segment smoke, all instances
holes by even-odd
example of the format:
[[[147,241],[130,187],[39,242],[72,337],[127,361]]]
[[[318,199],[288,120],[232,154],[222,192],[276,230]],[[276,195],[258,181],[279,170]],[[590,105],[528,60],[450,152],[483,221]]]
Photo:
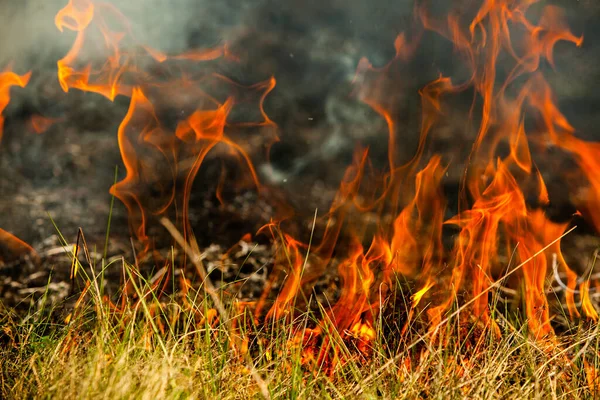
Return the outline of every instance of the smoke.
[[[131,21],[134,34],[146,43],[166,52],[177,52],[187,49],[190,44],[190,35],[200,28],[212,33],[219,31],[226,34],[227,27],[235,25],[244,11],[243,7],[235,7],[227,1],[218,2],[203,0],[134,0],[122,1],[110,0],[105,3],[113,3]],[[12,61],[25,68],[34,68],[41,64],[56,60],[70,48],[75,34],[67,31],[61,34],[54,24],[54,18],[57,12],[67,4],[67,0],[24,0],[22,1],[4,1],[2,5],[3,12],[0,16],[0,64],[5,65]]]

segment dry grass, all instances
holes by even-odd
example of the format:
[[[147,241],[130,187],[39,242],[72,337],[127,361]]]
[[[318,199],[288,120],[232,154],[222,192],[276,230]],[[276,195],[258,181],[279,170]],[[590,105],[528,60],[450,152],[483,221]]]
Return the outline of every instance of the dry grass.
[[[386,309],[376,321],[376,338],[366,346],[358,339],[342,339],[339,333],[324,326],[326,306],[313,307],[319,311],[298,311],[293,319],[257,324],[249,312],[214,288],[205,275],[203,285],[156,298],[156,281],[140,276],[137,266],[120,259],[124,275],[129,282],[129,294],[115,304],[106,300],[104,290],[103,273],[112,264],[103,261],[97,266],[91,258],[84,243],[83,263],[72,253],[73,267],[82,282],[81,295],[66,318],[59,305],[47,306],[46,297],[41,297],[25,318],[0,306],[0,398],[104,398],[108,399],[207,398],[434,398],[564,399],[600,397],[600,385],[595,372],[600,366],[600,327],[596,324],[563,326],[565,332],[555,337],[534,340],[527,333],[527,321],[506,310],[499,312],[498,291],[492,293],[492,317],[503,333],[497,338],[495,331],[469,320],[468,304],[453,308],[433,336],[421,317],[426,304],[408,322],[396,323],[410,312],[405,302]],[[194,241],[185,247],[192,262],[202,269]],[[312,341],[298,338],[310,338],[310,328],[320,324],[324,333]],[[328,356],[319,359],[319,350]]]
[[[102,298],[99,285],[91,277],[86,295],[73,312],[69,323],[56,319],[56,313],[44,307],[20,320],[8,310],[3,310],[1,318],[0,393],[1,398],[105,398],[109,399],[156,398],[408,398],[594,398],[594,367],[600,367],[598,327],[582,326],[558,338],[535,341],[527,337],[526,324],[497,314],[497,322],[505,331],[499,340],[491,331],[461,322],[462,313],[457,313],[436,339],[422,337],[423,330],[416,322],[404,336],[379,321],[379,335],[371,345],[368,358],[357,350],[354,342],[342,342],[335,332],[329,334],[327,342],[338,349],[336,363],[309,358],[294,338],[319,318],[309,312],[300,313],[294,321],[255,327],[238,307],[229,306],[230,322],[216,320],[212,299],[201,291],[190,290],[185,298],[175,297],[159,300],[150,295],[150,282],[136,279],[135,289],[143,300],[129,302],[120,310],[111,309]],[[123,264],[132,278],[135,270],[131,265]]]

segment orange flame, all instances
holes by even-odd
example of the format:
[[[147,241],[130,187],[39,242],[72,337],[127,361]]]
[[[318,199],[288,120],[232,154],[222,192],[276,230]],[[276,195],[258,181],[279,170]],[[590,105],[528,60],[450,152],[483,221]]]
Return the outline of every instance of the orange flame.
[[[290,273],[285,284],[272,307],[267,314],[267,319],[273,318],[278,319],[282,317],[288,312],[300,289],[302,274],[302,268],[304,265],[304,260],[300,251],[301,243],[293,239],[290,235],[284,234],[284,242],[281,249],[283,256],[279,258],[290,265]]]
[[[555,66],[554,46],[562,40],[579,46],[583,41],[567,28],[560,8],[547,5],[536,24],[530,20],[528,10],[537,0],[484,0],[476,15],[467,22],[465,14],[454,10],[443,21],[432,17],[424,5],[416,10],[424,29],[438,33],[451,42],[470,72],[461,83],[441,75],[420,89],[421,123],[416,152],[404,165],[399,154],[401,124],[396,117],[403,93],[390,90],[391,84],[405,79],[403,66],[411,62],[422,35],[401,34],[394,40],[395,58],[379,69],[363,58],[359,63],[354,83],[356,96],[381,116],[387,127],[387,166],[380,172],[372,165],[368,149],[357,147],[352,164],[348,167],[323,223],[325,227],[309,258],[309,245],[288,233],[281,233],[281,215],[274,215],[263,231],[270,230],[278,245],[275,271],[269,280],[271,286],[285,269],[288,273],[282,289],[266,315],[267,319],[283,318],[293,312],[299,295],[334,265],[341,279],[340,296],[310,335],[312,340],[331,325],[345,338],[353,336],[364,341],[363,351],[376,336],[372,322],[394,286],[396,274],[412,281],[419,290],[412,295],[413,307],[426,308],[432,328],[438,325],[454,300],[467,304],[473,319],[499,332],[489,311],[489,293],[507,271],[501,256],[515,248],[524,290],[527,319],[531,333],[538,338],[553,334],[545,285],[549,269],[558,267],[567,277],[566,303],[572,318],[580,316],[574,298],[578,277],[563,257],[558,239],[569,225],[551,222],[543,211],[551,199],[530,147],[548,141],[572,153],[591,185],[578,206],[600,232],[600,160],[600,143],[588,143],[576,138],[574,129],[557,108],[550,88],[539,69],[543,61]],[[57,29],[76,31],[74,46],[58,63],[58,79],[65,93],[72,88],[98,93],[113,101],[118,94],[131,98],[128,112],[118,128],[118,140],[127,175],[110,189],[128,208],[131,226],[137,237],[148,245],[147,222],[157,215],[173,215],[182,226],[185,235],[194,235],[189,220],[190,198],[200,170],[212,154],[234,158],[241,171],[233,182],[222,172],[216,188],[217,200],[225,202],[224,189],[237,185],[264,191],[254,166],[255,157],[235,135],[249,126],[262,132],[275,126],[264,110],[264,101],[275,86],[274,77],[247,88],[207,69],[204,73],[186,73],[185,64],[235,58],[227,46],[170,55],[136,42],[127,19],[113,6],[88,0],[70,0],[55,18]],[[460,186],[458,214],[446,220],[446,201],[441,185],[449,163],[436,153],[425,159],[428,144],[448,111],[452,94],[473,93],[467,130],[474,138]],[[581,308],[586,318],[599,319],[589,297],[589,280],[580,284]],[[257,118],[241,121],[236,118],[236,112],[250,97],[255,97]],[[453,250],[448,255],[441,240],[444,225],[458,228]],[[142,66],[163,68],[176,62],[181,76],[155,76]],[[184,111],[168,123],[162,118],[172,110]],[[318,354],[321,360],[329,353],[327,342]],[[541,129],[531,130],[529,120],[537,121]],[[263,294],[256,308],[258,314],[267,296]],[[28,74],[14,84],[25,86]],[[226,97],[216,87],[228,89]]]
[[[62,118],[50,118],[37,114],[36,114],[31,117],[30,122],[31,129],[37,134],[41,134],[47,131],[53,125],[63,120]]]
[[[35,251],[30,245],[8,232],[0,228],[0,263],[9,262],[24,256],[29,255],[34,259],[39,259],[39,257]]]
[[[433,281],[427,281],[427,282],[424,287],[423,287],[418,291],[412,295],[412,307],[416,307],[420,302],[423,297],[435,284]]]
[[[119,94],[125,94],[130,93],[130,89],[119,82],[128,67],[128,57],[121,55],[119,43],[124,37],[129,28],[126,19],[117,9],[108,4],[103,3],[96,5],[90,0],[70,0],[68,4],[58,12],[55,18],[55,25],[62,33],[65,28],[77,32],[75,41],[70,51],[57,63],[58,69],[58,78],[62,89],[66,92],[72,88],[99,93],[112,100]],[[101,68],[93,69],[91,62],[79,70],[80,54],[84,47],[88,33],[88,28],[92,27],[92,22],[96,22],[104,39],[104,50],[108,53],[105,61]],[[110,31],[105,21],[103,12],[109,13],[123,24],[123,32]]]
[[[10,101],[10,88],[13,86],[18,86],[24,88],[28,83],[31,75],[31,71],[23,75],[18,75],[10,70],[6,70],[0,73],[0,143],[2,140],[3,135],[4,119],[2,113],[8,105]]]
[[[146,223],[150,215],[163,215],[174,209],[186,235],[191,234],[187,220],[188,203],[195,177],[207,154],[219,144],[226,145],[233,157],[246,167],[251,182],[258,188],[259,183],[252,161],[242,145],[226,135],[227,126],[273,127],[274,123],[269,119],[263,109],[264,100],[275,85],[274,78],[246,88],[220,75],[208,72],[200,76],[186,73],[184,66],[180,67],[181,76],[172,77],[172,73],[154,76],[150,67],[165,63],[169,60],[192,63],[209,61],[224,57],[235,61],[226,46],[213,49],[198,49],[175,55],[168,55],[139,43],[132,33],[130,23],[122,13],[112,5],[88,0],[72,0],[56,15],[55,24],[60,31],[67,29],[75,31],[77,36],[71,49],[58,63],[58,76],[61,86],[65,92],[72,88],[100,94],[112,101],[118,94],[131,97],[129,109],[119,128],[119,144],[126,170],[126,177],[112,188],[111,192],[123,201],[128,208],[131,226],[139,239],[147,244]],[[231,123],[227,120],[237,104],[244,102],[244,92],[261,94],[258,103],[260,117],[258,121]],[[160,116],[170,109],[189,109],[190,104],[195,104],[195,111],[184,113],[175,130],[167,129]],[[241,94],[222,99],[211,94],[219,84]],[[153,195],[148,197],[148,188],[152,188]],[[221,199],[221,188],[216,194]]]

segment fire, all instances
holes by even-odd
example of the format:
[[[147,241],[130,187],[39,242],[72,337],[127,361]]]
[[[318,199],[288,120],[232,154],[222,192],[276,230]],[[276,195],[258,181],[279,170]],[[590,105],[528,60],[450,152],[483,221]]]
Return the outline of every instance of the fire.
[[[2,140],[3,135],[4,119],[2,113],[8,105],[10,101],[10,87],[17,86],[23,88],[27,85],[31,76],[31,71],[23,75],[19,75],[7,69],[7,70],[0,72],[0,143]]]
[[[170,84],[167,82],[153,81],[146,67],[150,59],[160,64],[168,60],[208,61],[228,56],[226,46],[213,49],[199,49],[172,56],[139,42],[133,33],[129,20],[115,7],[108,3],[85,0],[70,0],[68,4],[58,12],[55,18],[55,25],[62,32],[66,29],[76,32],[76,37],[72,48],[62,59],[57,62],[59,83],[65,92],[75,89],[101,94],[112,101],[119,95],[131,97],[134,89],[144,83],[153,86]]]
[[[38,134],[41,134],[47,131],[53,125],[64,120],[61,118],[49,118],[41,115],[35,114],[30,120],[30,126],[33,131]]]
[[[412,299],[413,307],[416,307],[420,302],[424,295],[433,287],[435,283],[431,281],[428,281],[423,288],[418,291],[412,295]]]
[[[594,210],[600,200],[595,147],[583,145],[552,101],[551,91],[538,70],[543,59],[554,66],[554,45],[561,40],[581,45],[583,39],[569,32],[557,7],[545,7],[537,25],[525,16],[533,1],[486,0],[471,22],[465,25],[460,14],[451,12],[446,21],[432,19],[424,5],[416,9],[424,28],[445,36],[462,56],[471,72],[465,81],[455,84],[448,76],[440,76],[421,90],[422,114],[420,138],[416,154],[403,166],[397,157],[399,123],[394,118],[395,99],[386,91],[388,82],[400,79],[398,65],[410,63],[419,41],[402,33],[395,41],[396,57],[383,68],[375,68],[365,59],[360,61],[355,82],[357,96],[382,116],[388,124],[388,169],[382,174],[371,168],[368,149],[358,150],[324,219],[326,228],[310,262],[306,255],[310,246],[280,229],[275,221],[266,226],[279,244],[281,269],[288,271],[281,291],[267,314],[267,319],[279,319],[293,312],[299,294],[335,262],[341,279],[340,296],[325,317],[338,331],[371,338],[362,327],[371,326],[384,298],[393,289],[397,275],[413,281],[421,289],[413,294],[413,307],[419,306],[426,295],[433,302],[428,311],[431,325],[436,325],[459,294],[469,301],[472,318],[497,330],[490,316],[488,294],[498,278],[499,257],[505,249],[518,249],[529,326],[536,338],[552,334],[545,282],[553,253],[568,280],[567,304],[572,317],[580,316],[572,296],[578,278],[565,261],[558,242],[545,247],[564,232],[568,225],[549,222],[542,209],[551,201],[543,180],[532,159],[529,136],[547,134],[553,143],[575,154],[591,183],[590,195],[581,209]],[[154,80],[141,66],[146,55],[159,64],[175,61],[203,62],[224,57],[234,59],[227,47],[170,56],[143,44],[135,44],[143,51],[134,53],[122,43],[135,40],[125,17],[112,6],[87,0],[71,1],[56,17],[56,27],[78,33],[71,51],[58,63],[59,79],[65,92],[73,88],[99,93],[112,100],[119,94],[131,97],[130,108],[119,129],[119,141],[127,176],[110,190],[128,206],[132,226],[138,238],[148,244],[146,226],[152,215],[167,215],[174,209],[186,235],[193,235],[187,219],[191,189],[208,152],[224,144],[243,170],[247,181],[260,192],[262,186],[253,162],[240,143],[228,136],[229,118],[238,101],[235,95],[219,100],[204,90],[206,83],[231,85],[234,94],[240,87],[224,77],[209,74],[198,80],[184,75],[168,83]],[[441,155],[433,155],[424,163],[428,139],[445,115],[450,96],[471,90],[481,106],[471,108],[471,117],[479,123],[462,184],[459,213],[445,221],[446,204],[441,187],[446,168]],[[162,98],[176,91],[188,94],[182,101],[194,101],[204,105],[189,112],[172,131],[161,122]],[[95,29],[101,32],[105,61],[84,63],[87,38]],[[264,99],[275,86],[274,79],[247,89],[260,91],[260,121],[236,125],[275,126],[263,110]],[[374,211],[381,222],[391,214],[394,223],[382,224],[370,239],[367,234],[368,226],[357,216]],[[452,253],[447,254],[442,243],[443,226],[456,226],[459,230]],[[598,318],[589,300],[585,284],[581,284],[582,310],[588,318]],[[525,120],[542,117],[546,132],[527,132]],[[515,64],[500,82],[499,58],[506,54]],[[334,261],[333,250],[346,245],[348,255]],[[515,27],[525,32],[523,40],[515,42],[510,34]],[[220,203],[225,182],[222,174],[216,190]],[[148,185],[153,185],[158,196],[143,196]],[[500,158],[497,150],[507,144],[510,153]],[[539,202],[531,206],[525,198],[533,193]],[[119,22],[117,28],[105,24],[109,16]],[[441,270],[444,261],[452,267],[449,275]],[[597,227],[596,213],[589,212]]]
[[[181,221],[186,235],[192,235],[187,222],[189,196],[197,173],[208,154],[219,145],[228,147],[232,157],[238,161],[243,170],[246,185],[260,186],[255,168],[243,146],[227,136],[227,131],[232,127],[275,127],[263,110],[265,96],[276,86],[274,78],[249,87],[242,86],[225,77],[211,72],[198,76],[195,63],[213,61],[221,58],[235,62],[226,45],[212,49],[195,49],[181,54],[169,55],[139,42],[132,31],[130,22],[119,10],[110,4],[83,0],[72,0],[56,15],[55,23],[61,33],[65,28],[76,32],[76,38],[70,51],[58,63],[58,78],[64,92],[75,89],[101,94],[112,101],[119,95],[131,98],[129,109],[119,128],[118,139],[127,176],[111,188],[111,192],[124,202],[129,212],[131,226],[138,239],[147,245],[146,224],[150,216],[171,215]],[[249,93],[259,93],[258,105],[260,117],[257,121],[233,123],[228,120],[237,103],[242,103]],[[166,127],[158,114],[185,108],[184,116],[174,129]],[[176,63],[181,74],[177,76],[168,71],[169,63]],[[221,98],[214,93],[223,92],[223,87],[230,89],[229,97]],[[148,196],[143,192],[150,186],[154,186],[154,196]],[[161,77],[153,76],[153,71],[160,70],[162,65],[165,69]],[[90,48],[98,49],[91,54]]]
[[[96,4],[89,0],[70,0],[66,6],[58,12],[55,18],[55,25],[62,33],[66,29],[78,32],[73,46],[67,55],[57,63],[58,69],[58,78],[62,88],[66,93],[71,88],[75,88],[99,93],[113,100],[117,94],[126,94],[129,88],[119,84],[123,74],[129,67],[128,58],[120,52],[119,43],[123,38],[128,29],[126,20],[118,10],[107,4]],[[102,50],[106,53],[106,59],[100,67],[94,68],[91,62],[82,67],[78,66],[81,52],[85,45],[89,27],[96,18],[101,35],[104,37],[104,45]],[[123,24],[122,31],[113,31],[109,30],[104,19],[103,11],[115,15]]]
[[[27,243],[8,232],[0,228],[0,264],[7,262],[14,261],[20,257],[29,256],[35,259],[39,259],[39,257],[33,248]]]
[[[262,183],[255,164],[268,159],[268,154],[257,154],[248,147],[249,135],[256,135],[266,149],[278,139],[275,122],[265,113],[264,102],[277,85],[274,76],[248,87],[217,73],[210,63],[239,61],[228,45],[173,54],[149,47],[133,35],[129,20],[114,6],[88,0],[71,0],[55,17],[57,29],[75,31],[74,46],[57,64],[58,81],[65,92],[75,89],[99,94],[113,102],[117,96],[129,97],[129,108],[118,129],[117,138],[126,174],[110,191],[127,206],[131,229],[148,252],[152,249],[148,226],[161,217],[174,218],[186,238],[194,238],[190,206],[194,186],[213,191],[221,204],[227,203],[226,191],[252,190],[273,204],[274,213],[258,233],[271,235],[276,247],[273,272],[254,312],[257,320],[272,322],[288,317],[290,322],[309,303],[303,298],[326,272],[337,270],[339,297],[323,310],[309,333],[291,339],[305,346],[308,359],[336,362],[340,352],[330,333],[335,330],[342,340],[360,339],[359,352],[368,354],[370,343],[377,339],[377,321],[400,281],[407,282],[412,289],[409,322],[421,310],[433,333],[455,305],[469,315],[469,321],[501,334],[490,309],[490,298],[499,284],[520,284],[531,337],[539,339],[553,336],[551,305],[546,295],[550,270],[556,269],[567,276],[566,304],[571,318],[599,319],[590,297],[590,280],[580,280],[562,253],[560,239],[570,224],[551,221],[545,212],[552,199],[535,160],[539,149],[552,144],[572,154],[590,185],[574,202],[587,220],[600,232],[600,143],[589,143],[577,138],[575,130],[558,108],[557,102],[539,67],[543,63],[555,66],[554,47],[559,41],[581,46],[583,38],[569,31],[560,8],[546,5],[537,23],[528,18],[528,11],[536,0],[485,0],[471,21],[457,9],[444,18],[434,17],[424,3],[416,8],[420,32],[399,34],[394,43],[395,58],[379,69],[365,59],[360,60],[354,82],[356,97],[379,114],[386,123],[388,151],[385,167],[376,167],[369,149],[358,146],[328,211],[314,223],[321,230],[313,243],[292,233],[293,215],[289,206],[268,195],[278,190]],[[419,90],[421,114],[419,138],[414,155],[406,162],[399,156],[404,126],[396,113],[400,96],[390,90],[391,83],[410,79],[401,68],[413,61],[423,30],[435,32],[449,41],[469,72],[462,79],[439,74]],[[473,98],[465,123],[465,135],[471,135],[472,147],[466,160],[446,159],[444,154],[432,154],[429,144],[454,110],[454,96],[467,94]],[[464,162],[456,210],[450,209],[444,185],[448,170]],[[10,86],[26,86],[30,76],[5,72],[0,75],[0,112],[7,106]],[[201,168],[216,159],[232,161],[213,179],[202,179]],[[1,230],[0,241],[17,253],[32,249]],[[37,116],[30,124],[39,134],[57,121]],[[453,245],[444,244],[445,230],[454,231]],[[252,108],[254,116],[242,119],[236,112]],[[578,284],[581,306],[578,310],[574,295]],[[185,292],[191,287],[186,278],[180,278]],[[277,283],[281,289],[276,296],[268,296]],[[503,261],[515,252],[515,263]],[[217,321],[216,310],[205,318]]]
[[[305,260],[302,258],[301,249],[302,244],[294,239],[289,235],[285,234],[283,239],[285,243],[282,243],[281,250],[282,255],[279,258],[282,262],[290,264],[291,273],[288,277],[286,282],[280,293],[267,315],[267,319],[272,318],[279,319],[289,312],[300,289],[304,264]]]

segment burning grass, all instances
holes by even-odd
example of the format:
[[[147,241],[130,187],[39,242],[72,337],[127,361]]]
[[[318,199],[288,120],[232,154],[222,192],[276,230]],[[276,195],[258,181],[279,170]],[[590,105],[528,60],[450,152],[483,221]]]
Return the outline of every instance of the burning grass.
[[[186,292],[154,297],[157,284],[138,275],[136,266],[121,260],[125,272],[131,279],[134,294],[118,307],[107,301],[101,280],[101,270],[86,264],[79,265],[82,290],[66,319],[64,310],[50,306],[46,293],[24,319],[5,309],[1,310],[0,391],[3,398],[182,398],[353,398],[357,396],[393,398],[591,398],[600,394],[595,370],[600,366],[600,338],[598,325],[581,324],[565,326],[565,333],[558,338],[541,340],[532,338],[528,325],[519,315],[500,310],[500,292],[495,292],[491,302],[497,306],[490,316],[494,324],[487,327],[473,322],[464,305],[452,304],[453,313],[437,327],[435,336],[427,332],[426,319],[409,304],[399,302],[389,306],[386,315],[405,315],[404,329],[397,329],[398,318],[374,318],[371,337],[355,328],[346,336],[336,330],[333,321],[327,319],[327,305],[319,303],[314,311],[298,312],[293,319],[276,319],[258,325],[249,309],[235,300],[226,291],[209,286],[192,287]],[[499,338],[492,326],[497,326],[503,332]],[[331,356],[318,358],[323,350]],[[407,298],[403,292],[397,298]]]
[[[298,309],[287,317],[256,319],[256,302],[240,302],[230,291],[235,281],[216,287],[204,269],[203,256],[194,242],[188,243],[167,219],[163,223],[196,266],[200,284],[193,284],[182,275],[165,273],[143,274],[137,259],[127,262],[124,257],[106,259],[90,251],[81,231],[78,240],[82,251],[74,252],[65,241],[63,265],[70,262],[77,289],[67,301],[51,301],[50,289],[34,300],[25,318],[4,307],[0,312],[0,349],[1,393],[3,398],[182,398],[352,398],[361,397],[406,398],[595,398],[600,392],[596,371],[600,364],[600,325],[581,322],[572,324],[565,304],[562,310],[561,335],[541,338],[531,334],[530,324],[508,306],[501,284],[524,265],[516,265],[490,289],[490,322],[485,326],[468,311],[472,303],[453,302],[445,319],[432,328],[427,315],[429,303],[417,309],[424,291],[408,295],[399,281],[397,290],[376,314],[371,324],[357,324],[345,332],[338,331],[327,299],[316,295],[309,300],[309,311]],[[125,279],[118,293],[108,294],[105,272],[120,267]],[[182,286],[187,289],[170,291],[163,288]],[[173,260],[182,256],[173,252]]]
[[[219,73],[218,63],[240,63],[240,59],[229,45],[168,55],[136,38],[127,17],[111,4],[87,0],[71,0],[55,17],[57,29],[74,31],[74,45],[57,63],[57,78],[64,93],[75,90],[93,93],[113,103],[117,97],[130,101],[116,133],[124,170],[109,191],[128,208],[132,255],[107,260],[107,244],[102,255],[92,255],[81,230],[74,245],[60,237],[70,259],[71,292],[76,295],[69,314],[61,316],[43,305],[20,321],[5,311],[3,394],[44,396],[86,393],[91,397],[352,397],[357,395],[395,397],[568,397],[597,395],[598,315],[591,296],[600,285],[593,263],[582,273],[562,253],[561,240],[576,228],[573,221],[582,220],[599,233],[600,182],[599,145],[577,138],[575,129],[560,110],[542,66],[555,67],[554,46],[559,42],[581,47],[584,38],[571,32],[560,8],[547,4],[531,17],[536,0],[485,0],[471,12],[458,7],[441,16],[428,2],[416,2],[414,28],[395,37],[395,57],[380,68],[361,58],[354,81],[354,97],[381,117],[386,125],[387,153],[377,156],[358,144],[327,212],[315,215],[308,233],[305,220],[277,186],[264,183],[258,165],[268,165],[271,146],[280,139],[278,127],[265,110],[268,97],[276,88],[276,77],[245,86]],[[195,235],[211,236],[208,228],[194,224],[193,193],[210,191],[224,208],[233,193],[251,192],[268,204],[260,228],[241,233],[240,247],[261,236],[272,246],[261,293],[244,297],[237,290],[247,282],[236,277],[214,284]],[[402,156],[401,97],[394,90],[410,77],[403,75],[426,34],[439,35],[453,48],[461,67],[433,77],[417,92],[421,115],[416,150],[407,161]],[[540,166],[550,147],[568,154],[584,188],[569,198],[578,211],[560,222],[547,214],[552,202]],[[457,160],[433,149],[432,142],[451,120],[464,118],[464,137],[470,137],[466,159]],[[26,255],[40,261],[32,246],[0,229],[0,262]],[[453,162],[462,171],[456,185],[456,209],[450,208],[443,183]],[[8,86],[25,86],[30,76],[4,72],[2,109],[8,101]],[[105,274],[120,269],[120,284],[107,291]],[[223,166],[215,177],[199,172],[211,163]],[[164,227],[170,236],[160,242],[154,232]],[[62,120],[38,120],[39,130]],[[325,280],[335,289],[331,298],[321,285]],[[245,261],[233,266],[239,272],[246,267]],[[468,97],[471,107],[456,105]]]

